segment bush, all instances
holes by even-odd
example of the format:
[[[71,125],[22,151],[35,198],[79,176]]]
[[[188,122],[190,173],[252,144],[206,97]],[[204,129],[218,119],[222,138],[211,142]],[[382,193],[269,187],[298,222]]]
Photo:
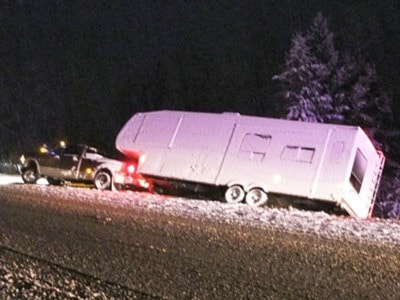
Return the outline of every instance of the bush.
[[[15,163],[5,162],[0,162],[0,173],[5,174],[15,175],[20,173],[20,165],[19,165]]]
[[[386,170],[382,178],[378,193],[373,215],[376,217],[385,218],[400,219],[400,166],[396,163],[388,161],[388,170]]]

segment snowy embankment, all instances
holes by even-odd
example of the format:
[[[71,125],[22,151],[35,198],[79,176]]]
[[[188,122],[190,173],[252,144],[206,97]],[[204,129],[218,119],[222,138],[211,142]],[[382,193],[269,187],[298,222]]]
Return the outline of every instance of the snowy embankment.
[[[130,206],[149,211],[161,212],[168,215],[187,217],[197,219],[211,219],[218,222],[227,223],[233,223],[261,228],[276,228],[283,231],[320,235],[335,239],[348,239],[381,243],[400,244],[400,222],[396,220],[382,219],[360,219],[349,217],[330,215],[324,212],[316,212],[293,209],[271,208],[254,208],[244,204],[229,204],[216,201],[194,200],[142,193],[141,197],[132,196],[133,192],[125,191],[121,192],[99,191],[91,189],[67,187],[47,187],[44,179],[40,180],[41,185],[31,185],[22,187],[16,184],[13,188],[12,183],[22,183],[20,176],[0,175],[0,184],[10,184],[10,189],[14,192],[20,192],[24,194],[41,190],[48,197],[55,199],[67,198],[76,201],[84,201],[91,202],[96,201],[119,206]]]
[[[21,176],[14,175],[0,174],[0,185],[15,183],[22,183],[22,181]]]
[[[23,183],[22,179],[20,175],[16,175],[0,174],[0,185],[10,184],[17,183]],[[38,182],[38,184],[48,184],[46,179],[40,179]]]

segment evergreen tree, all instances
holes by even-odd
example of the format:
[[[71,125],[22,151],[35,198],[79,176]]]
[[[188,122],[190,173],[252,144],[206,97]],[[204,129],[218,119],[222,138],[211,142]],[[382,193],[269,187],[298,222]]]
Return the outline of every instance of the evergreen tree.
[[[352,124],[364,127],[381,127],[383,123],[389,119],[391,98],[381,90],[374,66],[354,57],[347,53],[342,54],[334,47],[334,34],[329,30],[327,19],[319,12],[314,20],[313,24],[305,34],[296,33],[292,39],[292,46],[286,58],[284,70],[281,74],[274,76],[273,79],[281,84],[283,91],[284,105],[287,111],[286,118],[288,119],[317,122]]]
[[[286,58],[284,71],[280,74],[273,77],[273,79],[281,84],[284,91],[283,96],[286,101],[285,107],[287,112],[286,119],[297,120],[312,122],[334,122],[342,119],[342,116],[335,111],[334,102],[330,88],[330,82],[332,75],[332,70],[337,61],[338,54],[334,47],[333,38],[333,34],[328,30],[327,21],[321,14],[318,14],[310,30],[304,34],[298,33],[293,37],[291,48]]]
[[[326,65],[330,68],[334,68],[338,61],[339,54],[334,45],[334,34],[329,30],[328,26],[328,22],[326,18],[325,18],[320,11],[315,18],[313,24],[307,33],[308,39],[309,44],[311,53],[322,63]]]
[[[382,128],[391,121],[391,99],[388,94],[383,92],[374,66],[366,62],[362,58],[357,59],[346,52],[336,67],[332,84],[334,87],[333,92],[336,106],[339,106],[339,103],[347,109],[344,112],[344,123],[354,125],[358,125],[367,128],[375,127],[376,128]]]

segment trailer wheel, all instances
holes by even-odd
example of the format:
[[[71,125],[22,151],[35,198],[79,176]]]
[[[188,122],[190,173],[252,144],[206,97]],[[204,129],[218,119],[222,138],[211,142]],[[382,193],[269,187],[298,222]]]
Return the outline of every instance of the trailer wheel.
[[[262,189],[258,188],[252,188],[247,194],[245,198],[246,203],[251,206],[256,207],[260,206],[264,204],[268,201],[268,197],[267,195]]]
[[[225,199],[227,203],[239,203],[243,201],[245,197],[245,193],[241,186],[237,185],[233,185],[226,190],[225,195]]]

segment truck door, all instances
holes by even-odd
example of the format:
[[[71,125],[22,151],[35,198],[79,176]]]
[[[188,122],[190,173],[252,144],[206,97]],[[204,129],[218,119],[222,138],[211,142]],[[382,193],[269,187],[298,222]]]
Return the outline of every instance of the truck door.
[[[51,150],[47,153],[39,158],[40,171],[42,175],[53,177],[58,177],[59,175],[59,168],[60,156],[63,152],[65,148],[59,147],[56,148]]]
[[[85,149],[83,145],[70,145],[72,146],[67,146],[64,150],[59,156],[58,173],[58,177],[68,179],[76,179],[78,174],[79,162]]]

